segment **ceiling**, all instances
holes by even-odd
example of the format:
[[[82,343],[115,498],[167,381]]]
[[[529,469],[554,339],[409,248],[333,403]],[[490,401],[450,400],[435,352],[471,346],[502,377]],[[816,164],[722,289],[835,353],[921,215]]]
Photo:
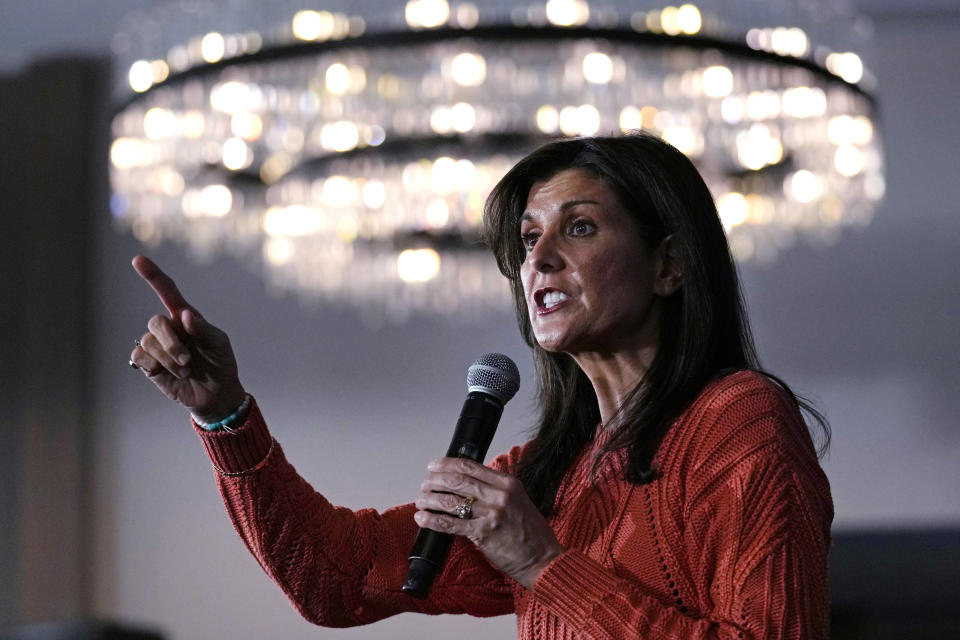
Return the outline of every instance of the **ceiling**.
[[[64,52],[108,55],[109,43],[119,17],[130,12],[161,4],[166,0],[102,0],[82,2],[65,1],[43,3],[43,10],[38,10],[37,0],[3,0],[3,18],[0,22],[0,72],[13,69],[36,57]],[[960,0],[853,0],[852,4],[858,11],[880,18],[907,18],[914,16],[952,14],[960,16]]]

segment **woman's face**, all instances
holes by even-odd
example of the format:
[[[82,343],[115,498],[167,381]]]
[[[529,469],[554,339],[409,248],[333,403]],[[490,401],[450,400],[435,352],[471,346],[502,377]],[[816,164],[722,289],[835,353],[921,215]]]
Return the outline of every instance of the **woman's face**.
[[[569,169],[560,172],[548,180],[534,184],[529,193],[525,212],[521,217],[520,235],[527,254],[521,268],[521,277],[533,332],[540,346],[549,351],[569,353],[574,356],[588,352],[600,354],[656,346],[659,332],[660,305],[655,283],[659,261],[640,236],[636,223],[604,180],[580,169]]]

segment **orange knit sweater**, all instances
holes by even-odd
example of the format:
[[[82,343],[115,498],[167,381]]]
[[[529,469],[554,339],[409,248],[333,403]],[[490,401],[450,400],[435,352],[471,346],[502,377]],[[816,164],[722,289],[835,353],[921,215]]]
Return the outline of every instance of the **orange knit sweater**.
[[[270,437],[257,406],[236,434],[198,431],[214,466],[229,473],[264,465],[246,476],[216,475],[229,515],[252,554],[305,618],[320,625],[347,626],[369,623],[400,612],[461,613],[483,616],[516,613],[520,640],[657,638],[662,639],[726,638],[827,638],[829,609],[827,563],[832,505],[827,481],[818,464],[809,435],[795,407],[778,388],[760,374],[741,372],[712,383],[676,422],[659,448],[656,460],[661,474],[648,485],[635,486],[623,481],[626,452],[607,454],[591,484],[592,458],[607,434],[599,433],[565,475],[550,522],[567,551],[555,559],[529,591],[495,569],[469,541],[458,537],[428,600],[419,601],[400,592],[416,527],[411,504],[380,512],[334,507],[299,476]],[[523,453],[517,446],[490,466],[506,471]]]

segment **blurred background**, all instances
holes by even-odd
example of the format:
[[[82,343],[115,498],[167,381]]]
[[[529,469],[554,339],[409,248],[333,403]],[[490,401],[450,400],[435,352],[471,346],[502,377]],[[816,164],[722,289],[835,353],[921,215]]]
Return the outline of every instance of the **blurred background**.
[[[174,242],[147,248],[112,220],[108,176],[111,114],[116,106],[109,48],[122,14],[158,4],[147,0],[80,2],[5,0],[0,13],[0,447],[0,633],[38,633],[36,623],[71,620],[94,635],[115,625],[169,638],[322,638],[514,637],[514,618],[475,620],[404,615],[358,630],[320,630],[303,621],[250,557],[225,516],[210,468],[182,410],[165,400],[126,362],[133,343],[160,305],[128,265],[135,253],[146,252],[178,282],[186,298],[231,335],[246,388],[256,396],[272,430],[301,474],[337,505],[381,508],[409,501],[419,485],[424,464],[445,447],[462,400],[467,365],[484,352],[501,351],[517,360],[525,384],[507,408],[490,455],[524,440],[533,412],[531,362],[508,309],[447,317],[418,313],[402,321],[370,323],[357,308],[329,302],[304,305],[293,295],[274,295],[248,263],[226,255],[198,262]],[[825,465],[836,507],[832,569],[835,637],[960,637],[960,393],[960,277],[960,184],[956,149],[960,140],[960,10],[954,0],[856,0],[855,7],[873,20],[878,132],[885,153],[886,193],[866,227],[847,230],[829,246],[798,242],[767,264],[745,263],[740,271],[763,363],[826,412],[834,431]]]

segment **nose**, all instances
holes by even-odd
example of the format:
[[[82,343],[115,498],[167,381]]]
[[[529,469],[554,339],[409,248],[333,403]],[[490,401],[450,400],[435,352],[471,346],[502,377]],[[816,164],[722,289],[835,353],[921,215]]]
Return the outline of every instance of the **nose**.
[[[527,260],[529,264],[535,271],[545,273],[557,271],[565,267],[562,257],[558,251],[557,240],[554,233],[549,231],[543,233],[537,240],[532,249],[527,256]]]

